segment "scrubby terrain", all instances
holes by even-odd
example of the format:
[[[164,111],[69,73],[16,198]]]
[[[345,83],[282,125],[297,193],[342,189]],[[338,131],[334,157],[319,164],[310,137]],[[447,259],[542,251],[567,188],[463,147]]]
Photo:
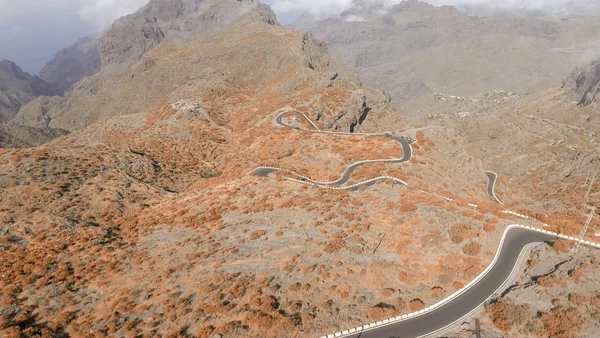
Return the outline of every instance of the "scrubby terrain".
[[[562,83],[568,73],[551,88],[524,95],[499,90],[464,96],[440,93],[433,97],[431,112],[416,120],[395,108],[393,99],[382,89],[368,87],[314,35],[281,27],[268,7],[252,1],[176,1],[154,0],[136,13],[118,20],[97,42],[103,66],[99,72],[78,82],[64,97],[38,97],[22,108],[13,122],[1,126],[0,132],[0,240],[0,337],[314,337],[418,310],[435,303],[462,288],[490,264],[506,227],[517,223],[578,236],[588,215],[587,205],[600,205],[600,178],[594,180],[600,161],[596,136],[600,130],[600,115],[594,95],[598,88],[597,63],[584,64]],[[453,327],[450,334],[470,336],[478,318],[479,330],[489,336],[524,337],[591,337],[598,332],[597,250],[582,247],[570,252],[572,242],[556,241],[535,246],[519,267],[520,274],[462,327]],[[401,164],[368,163],[353,171],[348,185],[387,174],[408,184],[384,180],[352,190],[334,190],[287,180],[284,171],[262,178],[253,169],[264,166],[288,169],[320,181],[336,180],[347,166],[359,161],[402,158],[404,148],[390,137],[358,134],[385,131],[413,139],[411,160]],[[309,133],[309,122],[289,119],[300,129],[278,127],[275,118],[288,109],[304,113],[320,130],[349,133],[345,135]],[[490,170],[500,175],[495,191],[504,206],[488,195],[486,173]],[[584,238],[598,242],[600,222],[594,217]],[[132,48],[123,40],[133,36]],[[527,216],[518,218],[507,209]]]

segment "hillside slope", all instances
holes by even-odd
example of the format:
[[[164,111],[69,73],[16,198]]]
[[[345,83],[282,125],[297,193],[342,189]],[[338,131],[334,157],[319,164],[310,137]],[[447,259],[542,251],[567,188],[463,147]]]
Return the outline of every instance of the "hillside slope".
[[[244,25],[261,22],[272,25],[276,24],[275,16],[267,6],[249,0],[241,1],[182,1],[154,0],[135,13],[117,20],[109,31],[98,40],[98,48],[103,65],[100,72],[79,82],[64,98],[40,99],[22,109],[14,122],[33,127],[48,127],[69,130],[80,129],[103,117],[137,113],[160,107],[182,96],[181,91],[191,90],[195,87],[225,81],[227,61],[220,58],[208,60],[201,55],[205,54],[202,44],[197,44],[197,57],[189,54],[186,63],[173,63],[147,53],[160,44],[167,50],[187,41],[217,34],[235,24]]]

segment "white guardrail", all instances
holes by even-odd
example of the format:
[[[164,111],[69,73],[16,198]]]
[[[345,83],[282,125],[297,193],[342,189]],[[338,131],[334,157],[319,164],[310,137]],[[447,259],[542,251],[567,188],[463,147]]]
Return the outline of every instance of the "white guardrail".
[[[336,187],[328,186],[334,184],[341,179],[334,181],[330,182],[326,182],[315,180],[303,175],[293,171],[276,167],[262,166],[255,169],[254,171],[264,169],[285,172],[297,176],[305,180],[296,179],[284,176],[283,178],[287,180],[309,185],[316,186],[326,189],[339,190],[344,190],[353,188],[362,185],[368,184],[375,181],[387,179],[390,179],[407,186],[409,185],[406,182],[397,178],[390,176],[381,176],[354,184],[350,186]],[[365,161],[356,163],[351,166],[369,163],[380,161],[378,159],[373,161]],[[387,161],[386,159],[381,161]]]
[[[453,300],[465,292],[487,275],[497,262],[505,239],[510,230],[519,228],[542,233],[557,237],[563,239],[579,242],[582,244],[594,247],[600,249],[600,244],[584,240],[580,240],[574,237],[560,234],[541,229],[534,228],[529,226],[513,224],[506,228],[504,232],[497,251],[492,261],[485,270],[474,279],[463,287],[446,298],[433,305],[412,313],[407,314],[364,325],[320,337],[323,338],[333,338],[344,337],[365,331],[369,331],[413,318],[430,312],[440,307]]]

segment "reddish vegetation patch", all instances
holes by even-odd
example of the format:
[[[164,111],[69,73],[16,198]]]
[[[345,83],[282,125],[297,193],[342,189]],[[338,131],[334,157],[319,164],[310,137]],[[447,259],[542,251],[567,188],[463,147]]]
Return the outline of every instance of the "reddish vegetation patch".
[[[562,276],[552,275],[548,275],[539,278],[536,280],[539,285],[545,287],[551,287],[562,284],[563,283],[565,278]]]
[[[580,280],[584,278],[588,269],[591,265],[591,264],[586,262],[580,265],[576,268],[569,272],[569,276],[575,278],[576,280]]]
[[[494,325],[497,328],[502,332],[508,332],[515,325],[520,324],[527,318],[528,314],[528,308],[524,305],[515,305],[503,302],[495,302],[485,307],[488,313],[491,318]]]
[[[262,230],[255,230],[257,231],[253,231],[250,235],[250,240],[254,240],[259,238],[265,235],[266,233],[266,231]]]
[[[463,288],[464,286],[464,284],[459,282],[455,282],[453,283],[453,287],[455,290],[459,290]]]
[[[472,242],[463,246],[463,252],[468,255],[474,256],[480,253],[481,249],[481,244]]]
[[[387,304],[381,303],[369,309],[367,315],[369,319],[376,321],[390,318],[398,316],[400,313],[394,306]]]
[[[444,288],[437,286],[435,287],[433,287],[431,291],[433,295],[437,296],[438,298],[442,298],[446,296],[447,294],[446,290]]]
[[[346,241],[342,239],[336,239],[331,241],[325,246],[324,251],[328,253],[333,253],[338,252],[346,247]]]
[[[536,333],[540,336],[548,337],[565,338],[576,337],[583,327],[585,326],[582,320],[581,314],[574,308],[570,308],[566,309],[560,306],[558,306],[547,312],[541,313],[539,320],[542,325],[536,325],[538,329]]]
[[[402,212],[412,212],[416,210],[417,210],[417,206],[413,203],[404,203],[406,204],[402,204],[399,209]]]
[[[396,291],[392,288],[386,288],[381,291],[381,295],[384,297],[388,298],[393,296],[395,292]]]
[[[466,224],[457,224],[452,227],[449,231],[449,235],[452,242],[456,244],[459,244],[466,239],[469,238],[470,234],[469,234],[471,229],[470,225]]]
[[[418,299],[413,299],[413,300],[409,302],[409,309],[413,312],[415,312],[421,310],[425,308],[425,306],[424,302],[420,299],[416,298]]]
[[[488,223],[484,224],[484,226],[483,228],[485,232],[490,233],[495,231],[496,229],[496,225],[488,221]]]
[[[552,242],[552,247],[556,252],[561,253],[568,253],[571,249],[571,244],[569,241],[561,239],[559,239]]]

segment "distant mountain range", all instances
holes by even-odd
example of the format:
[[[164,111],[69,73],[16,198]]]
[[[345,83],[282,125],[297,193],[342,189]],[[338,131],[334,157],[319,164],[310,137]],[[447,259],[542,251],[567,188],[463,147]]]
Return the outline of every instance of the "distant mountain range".
[[[368,85],[382,87],[388,91],[399,108],[408,114],[417,117],[427,113],[436,92],[464,96],[499,90],[505,90],[523,94],[542,89],[561,82],[575,67],[600,57],[600,18],[590,16],[559,19],[539,18],[489,18],[469,16],[450,6],[438,7],[414,0],[409,0],[382,11],[378,8],[366,7],[357,7],[342,13],[341,18],[318,20],[308,14],[302,15],[292,27],[301,30],[311,30],[331,48],[344,62],[355,70]]]

